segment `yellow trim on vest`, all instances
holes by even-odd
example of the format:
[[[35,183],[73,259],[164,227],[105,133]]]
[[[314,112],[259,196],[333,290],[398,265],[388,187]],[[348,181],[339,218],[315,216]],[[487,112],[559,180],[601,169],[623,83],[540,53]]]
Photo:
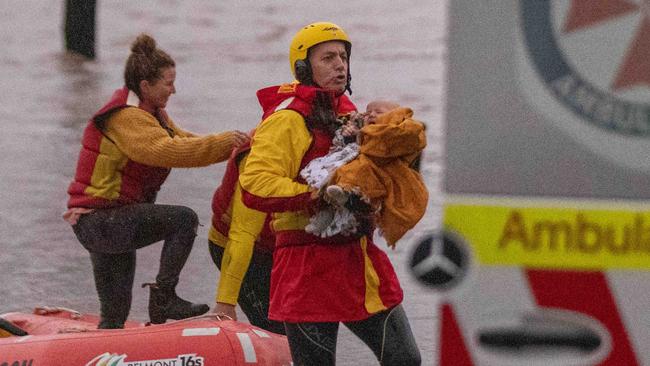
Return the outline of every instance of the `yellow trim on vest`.
[[[208,238],[210,242],[219,246],[223,248],[225,248],[228,238],[222,234],[212,226],[211,226],[208,233]]]
[[[371,260],[367,254],[367,238],[362,236],[360,243],[364,258],[364,272],[366,288],[365,291],[365,307],[367,312],[373,314],[388,309],[383,303],[379,294],[379,277],[373,265]]]
[[[128,158],[120,151],[118,147],[103,136],[100,145],[100,151],[96,159],[91,178],[91,184],[86,188],[85,193],[94,197],[100,197],[109,200],[113,200],[119,198],[122,181],[122,177],[121,172],[128,162]]]
[[[295,92],[296,88],[297,88],[298,82],[295,82],[291,83],[287,83],[283,84],[279,87],[277,92],[278,94],[285,93],[291,93]]]

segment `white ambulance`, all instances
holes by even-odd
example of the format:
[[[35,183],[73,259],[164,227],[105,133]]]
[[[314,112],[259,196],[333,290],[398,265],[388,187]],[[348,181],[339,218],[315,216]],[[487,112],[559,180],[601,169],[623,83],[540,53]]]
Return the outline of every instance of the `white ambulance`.
[[[438,362],[442,366],[487,365],[604,365],[619,366],[650,365],[650,3],[640,0],[512,0],[494,1],[454,0],[449,3],[447,110],[443,232],[421,239],[411,258],[413,273],[441,296]]]

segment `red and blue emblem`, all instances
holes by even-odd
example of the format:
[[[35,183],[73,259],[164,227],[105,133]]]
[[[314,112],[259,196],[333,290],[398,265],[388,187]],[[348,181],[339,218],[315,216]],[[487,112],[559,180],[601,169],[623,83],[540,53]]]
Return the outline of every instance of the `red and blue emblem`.
[[[644,139],[650,136],[650,1],[644,0],[522,0],[520,4],[522,27],[522,40],[533,69],[557,101],[580,119],[609,133]]]

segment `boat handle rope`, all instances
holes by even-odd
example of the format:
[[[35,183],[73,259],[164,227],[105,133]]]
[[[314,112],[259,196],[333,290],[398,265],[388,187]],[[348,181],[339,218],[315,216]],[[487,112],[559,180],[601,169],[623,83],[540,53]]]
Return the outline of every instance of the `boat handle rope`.
[[[37,315],[44,315],[57,313],[62,312],[66,312],[70,314],[71,319],[79,319],[83,316],[81,313],[75,310],[64,307],[60,307],[56,306],[53,307],[49,306],[40,306],[35,308],[33,313]]]
[[[213,318],[220,321],[227,320],[234,320],[233,318],[225,314],[221,313],[207,313],[209,314],[205,314],[193,317],[183,319],[174,321],[166,324],[183,322],[202,319],[205,318]]]
[[[81,313],[75,310],[69,308],[56,306],[39,306],[35,308],[33,313],[37,315],[42,315],[53,314],[62,312],[66,312],[70,314],[70,319],[79,319],[83,316]],[[207,318],[211,319],[215,319],[219,321],[228,320],[234,320],[233,318],[225,314],[221,313],[210,313],[197,316],[174,321],[166,324],[171,324],[176,323],[202,319]],[[88,329],[79,327],[81,328],[73,328],[63,329],[59,332],[65,333],[72,332],[79,332],[88,331]],[[151,325],[148,322],[147,325]]]

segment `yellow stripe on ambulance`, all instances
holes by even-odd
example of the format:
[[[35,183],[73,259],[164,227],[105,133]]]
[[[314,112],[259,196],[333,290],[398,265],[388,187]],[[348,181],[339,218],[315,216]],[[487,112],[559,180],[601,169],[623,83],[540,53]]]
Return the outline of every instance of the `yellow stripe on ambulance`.
[[[650,270],[650,210],[624,209],[600,209],[538,206],[530,205],[520,206],[496,205],[454,204],[446,204],[444,211],[444,227],[459,234],[472,249],[475,260],[485,265],[501,265],[522,266],[530,268],[583,269],[595,270],[620,269]]]

